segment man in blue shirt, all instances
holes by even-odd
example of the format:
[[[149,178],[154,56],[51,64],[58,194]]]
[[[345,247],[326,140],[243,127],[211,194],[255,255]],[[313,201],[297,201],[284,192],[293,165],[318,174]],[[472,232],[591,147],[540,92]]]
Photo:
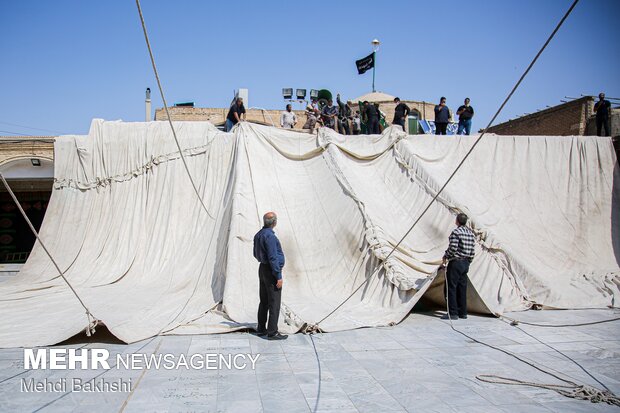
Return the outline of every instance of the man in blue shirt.
[[[278,320],[280,311],[281,297],[281,291],[283,282],[282,275],[282,269],[285,263],[285,258],[279,241],[273,230],[277,223],[277,215],[273,212],[267,212],[263,217],[264,227],[254,236],[254,242],[253,255],[260,262],[259,269],[260,291],[260,303],[258,309],[258,318],[257,335],[262,336],[267,335],[268,340],[279,340],[286,339],[287,335],[280,334],[278,331]]]
[[[464,131],[466,135],[470,135],[472,122],[472,119],[474,115],[474,110],[472,106],[470,106],[470,99],[465,97],[464,104],[458,108],[457,113],[459,117],[459,121],[458,126],[457,135],[461,135]]]

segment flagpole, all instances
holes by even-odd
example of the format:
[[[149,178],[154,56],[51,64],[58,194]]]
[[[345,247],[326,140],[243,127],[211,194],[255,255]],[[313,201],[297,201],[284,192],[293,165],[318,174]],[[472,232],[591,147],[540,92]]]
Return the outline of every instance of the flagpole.
[[[375,92],[375,80],[376,60],[376,51],[379,49],[380,41],[376,38],[371,41],[371,43],[373,47],[373,77],[372,88],[372,92]]]
[[[372,92],[375,92],[375,78],[376,60],[376,53],[377,52],[373,51],[373,73],[372,88]]]

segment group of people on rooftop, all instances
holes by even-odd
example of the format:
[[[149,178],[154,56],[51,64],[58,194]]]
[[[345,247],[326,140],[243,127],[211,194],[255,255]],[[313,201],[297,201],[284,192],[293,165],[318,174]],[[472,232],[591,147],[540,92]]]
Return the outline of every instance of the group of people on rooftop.
[[[361,106],[361,112],[357,110],[355,115],[351,115],[351,102],[343,103],[337,94],[337,106],[333,105],[331,98],[320,110],[316,100],[312,101],[306,108],[307,121],[303,128],[311,131],[319,124],[331,128],[344,135],[356,135],[362,133],[362,129],[367,134],[381,134],[382,124],[381,120],[386,117],[379,107],[379,103],[364,101]],[[436,135],[445,135],[447,131],[447,126],[452,120],[452,112],[446,105],[446,98],[442,97],[439,104],[434,107]],[[472,119],[474,115],[474,110],[470,103],[470,99],[466,98],[463,105],[458,108],[457,113],[459,120],[457,134],[469,135],[471,131]],[[408,105],[396,97],[394,101],[395,105],[392,125],[400,125],[406,132],[406,121],[411,111]],[[281,117],[281,126],[285,128],[293,128],[297,122],[296,116],[292,112],[290,103]],[[361,129],[363,124],[365,128]]]
[[[337,94],[337,107],[330,98],[321,110],[317,101],[313,99],[306,109],[307,120],[303,127],[312,133],[317,124],[331,128],[344,135],[358,135],[363,131],[367,134],[380,134],[382,129],[381,120],[386,116],[380,111],[378,103],[363,102],[360,109],[352,116],[351,101],[344,103]],[[598,102],[593,106],[596,116],[597,136],[610,136],[610,121],[611,103],[605,99],[605,93],[600,93]],[[434,107],[435,121],[435,135],[446,135],[448,124],[453,121],[453,113],[446,104],[446,98],[441,96],[439,104]],[[464,102],[457,110],[456,114],[459,118],[458,123],[457,135],[470,135],[474,113],[474,109],[470,104],[470,98],[465,98]],[[235,124],[245,118],[246,111],[242,98],[237,98],[230,108],[226,118],[225,127],[226,132],[231,130]],[[405,130],[406,121],[411,111],[410,107],[397,97],[394,100],[395,106],[392,124],[399,125]],[[297,125],[298,119],[290,104],[287,104],[280,117],[280,127],[291,129]]]
[[[331,128],[344,135],[357,135],[361,133],[372,134],[380,134],[382,129],[382,120],[386,116],[380,109],[378,103],[365,101],[361,104],[361,111],[357,110],[352,114],[352,101],[343,102],[338,93],[336,101],[337,106],[333,104],[333,99],[328,99],[321,109],[317,100],[313,99],[306,109],[307,120],[302,129],[309,129],[311,133],[319,125]],[[434,107],[435,117],[435,135],[446,135],[448,124],[452,121],[453,115],[446,103],[446,98],[441,96],[440,103]],[[470,135],[474,110],[470,103],[470,99],[466,98],[463,105],[459,107],[456,113],[459,117],[458,129],[457,134]],[[228,133],[238,122],[245,119],[246,110],[242,98],[237,98],[231,106],[226,118],[225,129]],[[392,125],[399,125],[405,130],[406,121],[411,111],[408,105],[396,97],[394,101],[395,105]],[[292,104],[286,104],[286,110],[281,113],[280,120],[280,127],[287,129],[293,129],[298,124],[298,117],[292,109]]]
[[[441,96],[440,103],[434,107],[435,117],[435,135],[447,135],[447,127],[453,118],[452,112],[446,104],[446,98]],[[474,115],[474,110],[470,103],[470,99],[465,97],[464,104],[459,107],[456,114],[459,116],[457,135],[465,134],[466,135],[470,135],[471,131],[472,119]]]

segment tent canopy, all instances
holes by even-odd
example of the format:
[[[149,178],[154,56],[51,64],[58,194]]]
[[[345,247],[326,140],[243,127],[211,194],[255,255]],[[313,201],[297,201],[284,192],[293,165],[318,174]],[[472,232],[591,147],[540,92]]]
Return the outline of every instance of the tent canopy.
[[[279,217],[276,229],[286,255],[280,329],[290,333],[321,320],[367,279],[371,279],[343,306],[320,325],[325,332],[400,322],[433,283],[457,212],[467,213],[477,238],[476,255],[470,270],[470,282],[480,301],[480,309],[492,313],[527,309],[534,303],[557,308],[606,307],[620,291],[620,174],[610,138],[590,137],[486,136],[442,194],[389,260],[387,256],[475,141],[472,136],[406,136],[399,127],[387,128],[382,135],[345,137],[325,128],[313,135],[242,122],[227,134],[204,122],[178,122],[174,123],[192,175],[205,204],[205,209],[192,189],[167,122],[131,123],[94,120],[87,136],[60,136],[55,143],[55,185],[41,232],[42,239],[90,311],[120,339],[129,343],[159,334],[204,334],[254,326],[258,299],[257,263],[252,256],[252,241],[266,211],[276,211]],[[52,345],[82,331],[86,325],[85,313],[38,243],[18,276],[0,285],[0,347]]]

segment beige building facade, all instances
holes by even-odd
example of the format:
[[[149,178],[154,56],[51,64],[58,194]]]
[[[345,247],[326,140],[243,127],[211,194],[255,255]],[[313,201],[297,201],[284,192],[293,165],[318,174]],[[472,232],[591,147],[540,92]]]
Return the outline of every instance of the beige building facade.
[[[37,137],[0,137],[0,171],[5,178],[34,227],[38,230],[41,224],[51,196],[54,172],[53,160],[54,158],[53,137],[47,136]],[[17,271],[14,266],[25,262],[35,242],[35,238],[5,186],[0,183],[0,275]]]
[[[229,108],[204,108],[181,106],[168,107],[168,112],[172,120],[181,121],[208,121],[217,126],[224,125]],[[395,96],[379,92],[372,92],[347,101],[354,115],[359,108],[358,102],[368,101],[379,104],[379,108],[384,114],[388,125],[393,121],[395,105],[394,100]],[[246,121],[255,122],[280,128],[280,116],[286,104],[284,101],[282,110],[272,109],[258,109],[254,108],[246,110]],[[434,120],[434,109],[435,103],[401,99],[404,103],[408,105],[417,119],[426,120]],[[307,118],[304,110],[293,110],[299,120],[295,129],[301,129],[306,122]],[[155,121],[161,121],[169,120],[164,107],[155,110]]]

